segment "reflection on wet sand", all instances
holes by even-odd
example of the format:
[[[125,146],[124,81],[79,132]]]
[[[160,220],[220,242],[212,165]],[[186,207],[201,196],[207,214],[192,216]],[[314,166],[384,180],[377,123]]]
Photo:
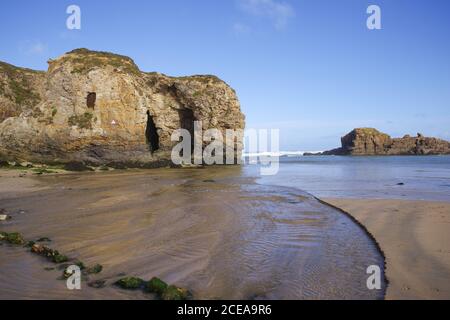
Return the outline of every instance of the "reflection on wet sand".
[[[111,284],[125,273],[147,279],[155,276],[190,290],[196,299],[306,299],[329,298],[342,299],[355,298],[366,299],[383,298],[384,291],[371,291],[366,288],[366,268],[371,264],[383,265],[383,258],[364,231],[343,214],[317,201],[307,194],[295,189],[256,184],[253,178],[243,173],[239,166],[202,169],[171,169],[45,176],[34,179],[38,187],[22,193],[3,190],[0,196],[1,206],[10,212],[22,210],[22,214],[13,214],[13,219],[1,226],[3,231],[19,231],[29,239],[48,237],[52,239],[52,245],[72,258],[77,258],[88,264],[101,263],[105,270],[91,279],[107,279],[107,287],[102,289],[89,288],[84,282],[81,291],[68,291],[64,281],[55,280],[61,275],[59,271],[43,269],[50,265],[39,257],[30,255],[25,249],[9,247],[6,243],[0,247],[0,298],[44,298],[57,299],[78,298],[147,299],[152,297],[139,292],[128,292],[116,288]]]

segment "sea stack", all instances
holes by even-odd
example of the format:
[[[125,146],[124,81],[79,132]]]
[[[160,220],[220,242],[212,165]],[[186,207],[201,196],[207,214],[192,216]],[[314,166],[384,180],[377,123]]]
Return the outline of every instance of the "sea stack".
[[[413,137],[406,135],[402,138],[392,138],[388,135],[373,128],[357,128],[341,138],[341,147],[333,150],[323,152],[322,155],[359,155],[363,156],[368,155],[427,155],[450,154],[450,142],[432,137],[425,137],[420,133]]]
[[[173,130],[184,128],[193,134],[194,121],[202,121],[203,129],[215,128],[223,132],[227,129],[244,129],[244,118],[235,91],[217,77],[208,75],[172,78],[156,72],[151,73],[141,72],[131,58],[111,53],[91,51],[86,49],[76,49],[54,60],[50,60],[47,73],[16,67],[0,61],[0,160],[25,161],[44,163],[64,163],[76,161],[97,165],[119,164],[129,166],[156,166],[170,162],[170,149],[178,142],[170,141]],[[243,141],[237,141],[235,150],[239,150]]]

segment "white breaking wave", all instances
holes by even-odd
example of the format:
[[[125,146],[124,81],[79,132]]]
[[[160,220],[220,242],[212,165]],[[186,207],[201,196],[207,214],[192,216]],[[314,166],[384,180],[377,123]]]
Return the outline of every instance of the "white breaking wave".
[[[261,156],[278,157],[291,157],[302,156],[306,153],[318,153],[323,151],[280,151],[278,152],[270,152],[250,153],[243,153],[242,156],[245,157],[257,157]]]

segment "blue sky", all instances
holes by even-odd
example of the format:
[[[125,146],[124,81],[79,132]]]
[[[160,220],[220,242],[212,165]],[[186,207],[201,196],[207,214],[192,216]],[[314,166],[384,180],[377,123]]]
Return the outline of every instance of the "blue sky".
[[[0,1],[0,60],[20,66],[38,69],[47,69],[46,61],[73,49],[81,47],[118,53],[131,56],[143,71],[158,71],[169,75],[216,74],[236,89],[250,128],[279,128],[281,132],[281,150],[321,150],[339,146],[339,137],[355,127],[372,126],[395,136],[419,133],[450,139],[450,0],[163,0],[121,0],[17,1]],[[66,8],[72,4],[80,5],[82,16],[82,30],[67,30],[66,25]],[[382,30],[367,30],[366,25],[366,9],[371,4],[379,5],[382,13]]]

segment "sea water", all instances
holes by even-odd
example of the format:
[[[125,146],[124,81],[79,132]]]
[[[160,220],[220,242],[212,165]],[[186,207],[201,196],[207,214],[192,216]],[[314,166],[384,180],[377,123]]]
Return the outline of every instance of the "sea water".
[[[293,187],[306,191],[318,197],[389,199],[396,199],[442,201],[450,201],[450,155],[441,156],[329,156],[304,156],[280,157],[280,166],[278,174],[271,176],[260,176],[258,182],[263,184]],[[246,169],[250,174],[258,175],[253,166],[247,164]]]

